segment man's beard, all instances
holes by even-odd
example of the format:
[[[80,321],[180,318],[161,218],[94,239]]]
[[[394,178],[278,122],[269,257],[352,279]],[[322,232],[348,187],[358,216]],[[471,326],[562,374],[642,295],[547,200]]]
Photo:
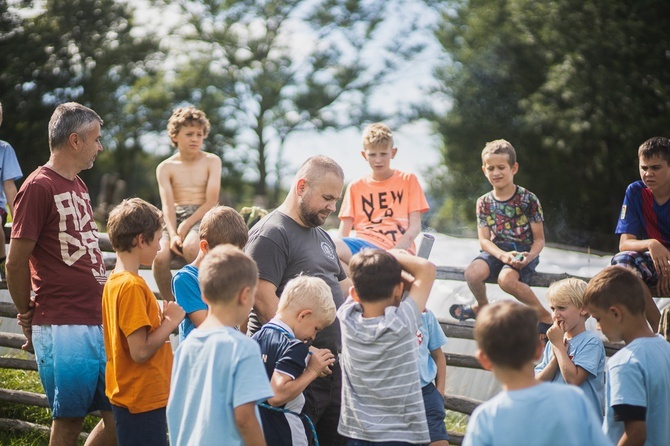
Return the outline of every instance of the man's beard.
[[[320,211],[315,211],[308,208],[306,203],[307,202],[303,201],[299,203],[299,215],[303,223],[308,227],[317,227],[323,225],[325,222],[325,217],[320,216]]]

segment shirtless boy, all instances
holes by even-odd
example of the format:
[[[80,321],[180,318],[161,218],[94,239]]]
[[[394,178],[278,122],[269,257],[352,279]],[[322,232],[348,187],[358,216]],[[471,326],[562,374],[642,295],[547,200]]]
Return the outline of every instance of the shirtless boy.
[[[210,124],[204,112],[189,106],[175,109],[168,123],[167,129],[172,145],[179,149],[176,153],[159,164],[156,171],[165,222],[165,230],[161,243],[161,249],[153,262],[153,272],[160,294],[164,300],[174,301],[174,297],[171,290],[171,278],[170,263],[175,255],[183,257],[189,264],[196,258],[199,248],[198,226],[204,214],[218,203],[220,188],[222,162],[218,156],[202,151],[203,142],[210,132]]]

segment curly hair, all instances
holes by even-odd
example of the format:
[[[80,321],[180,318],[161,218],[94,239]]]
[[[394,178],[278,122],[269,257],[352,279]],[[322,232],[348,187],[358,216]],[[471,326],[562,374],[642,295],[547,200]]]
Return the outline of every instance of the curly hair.
[[[167,129],[171,144],[176,147],[176,138],[181,128],[186,125],[190,126],[195,125],[199,125],[203,127],[205,139],[208,135],[211,128],[210,123],[203,111],[199,110],[192,106],[186,106],[175,109],[168,122]]]

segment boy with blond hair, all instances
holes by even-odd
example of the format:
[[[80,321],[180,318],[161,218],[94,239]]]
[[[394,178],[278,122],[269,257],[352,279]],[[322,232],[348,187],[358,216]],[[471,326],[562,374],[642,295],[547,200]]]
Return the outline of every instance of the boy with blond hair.
[[[428,260],[411,255],[401,250],[365,249],[353,256],[349,264],[353,286],[346,301],[337,311],[342,333],[342,346],[341,361],[343,373],[342,406],[338,432],[354,444],[371,442],[396,442],[400,444],[428,444],[430,439],[420,382],[416,333],[421,325],[421,316],[435,278],[436,268]],[[403,299],[403,269],[413,277],[407,298]]]
[[[257,404],[273,396],[261,359],[260,349],[257,343],[233,328],[245,321],[253,305],[258,279],[258,270],[255,262],[238,248],[231,245],[220,245],[208,251],[199,268],[199,281],[203,299],[208,304],[208,315],[201,325],[182,342],[176,351],[167,412],[171,446],[216,444],[257,446],[266,444],[258,415]]]
[[[168,337],[184,317],[184,311],[175,302],[167,302],[162,312],[149,287],[138,273],[141,265],[150,265],[160,248],[160,239],[163,225],[161,213],[156,207],[138,198],[125,200],[111,211],[107,226],[110,241],[117,255],[117,262],[104,287],[102,301],[103,329],[107,360],[106,371],[106,393],[112,405],[119,445],[144,444],[167,445],[166,408],[170,383],[170,370],[172,366],[172,352]]]
[[[316,333],[334,322],[336,309],[330,289],[326,283],[320,278],[301,275],[288,282],[280,297],[276,316],[261,328],[253,337],[259,344],[266,371],[275,395],[260,407],[261,419],[266,441],[273,446],[297,446],[310,444],[312,422],[303,411],[305,402],[303,392],[310,383],[319,377],[324,377],[332,373],[328,367],[336,361],[333,353],[328,349],[310,349],[309,344],[314,340]]]
[[[601,420],[604,408],[605,364],[606,356],[604,346],[598,335],[586,329],[586,321],[590,316],[584,305],[583,296],[588,283],[576,278],[567,278],[551,284],[547,291],[547,298],[552,311],[554,322],[547,332],[548,342],[545,346],[541,362],[535,367],[536,378],[540,380],[577,385],[583,390]]]
[[[670,438],[670,369],[670,344],[663,338],[652,331],[647,321],[645,311],[645,285],[632,270],[618,266],[611,266],[603,270],[590,280],[584,295],[584,302],[591,315],[595,318],[602,333],[612,342],[624,341],[626,345],[608,360],[607,367],[606,413],[603,429],[614,445],[634,444],[657,445],[666,444]]]
[[[486,281],[496,279],[501,289],[523,303],[530,306],[537,312],[539,320],[538,330],[542,336],[553,323],[550,313],[542,305],[527,283],[539,262],[539,255],[544,246],[543,215],[539,200],[533,193],[514,183],[514,177],[519,168],[514,147],[507,140],[501,139],[487,143],[482,152],[482,170],[493,189],[479,198],[476,205],[478,225],[478,236],[482,251],[465,270],[465,279],[476,300],[475,304],[471,306],[457,304],[450,307],[450,315],[461,321],[475,318],[481,308],[488,304],[486,289]]]
[[[191,106],[176,108],[168,122],[167,130],[172,145],[177,148],[177,152],[159,164],[156,171],[166,230],[161,241],[161,250],[153,263],[153,273],[163,300],[172,300],[170,263],[175,255],[183,257],[188,264],[196,258],[199,248],[198,225],[205,213],[218,203],[220,190],[222,161],[219,156],[201,151],[203,142],[210,132],[210,124],[204,112]]]
[[[200,250],[195,260],[190,264],[186,265],[176,273],[172,280],[172,291],[177,302],[186,311],[186,316],[179,326],[179,340],[183,341],[192,330],[201,324],[207,315],[207,306],[202,299],[198,281],[198,268],[208,251],[216,246],[224,244],[231,244],[241,249],[245,246],[248,238],[248,229],[241,215],[235,210],[226,206],[217,205],[207,212],[200,223],[198,232],[200,239],[199,246]]]
[[[502,392],[476,408],[470,417],[463,442],[463,446],[484,445],[579,445],[604,446],[610,444],[601,429],[601,422],[579,387],[537,381],[534,376],[534,365],[542,353],[542,345],[537,336],[537,313],[530,308],[513,301],[506,300],[493,303],[483,308],[476,321],[474,335],[478,348],[477,357],[483,368],[492,372],[502,385]]]
[[[429,210],[429,206],[422,189],[415,175],[390,168],[390,163],[398,151],[394,146],[393,134],[389,127],[382,123],[375,123],[366,127],[363,133],[363,150],[361,154],[371,167],[371,174],[350,183],[347,188],[341,204],[340,214],[339,239],[335,241],[339,258],[347,265],[352,255],[364,248],[405,249],[414,254],[415,250],[414,240],[421,231],[421,214]],[[349,237],[352,229],[356,232],[356,237]]]

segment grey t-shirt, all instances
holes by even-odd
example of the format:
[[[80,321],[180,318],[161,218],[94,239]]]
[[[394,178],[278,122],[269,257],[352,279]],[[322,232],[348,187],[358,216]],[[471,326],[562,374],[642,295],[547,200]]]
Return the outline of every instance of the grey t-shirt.
[[[277,297],[281,294],[287,282],[301,273],[323,279],[331,288],[335,305],[339,308],[344,301],[340,281],[345,279],[346,275],[339,261],[334,244],[326,231],[319,227],[307,228],[300,225],[287,215],[275,210],[264,218],[251,229],[245,250],[257,263],[259,271],[259,278],[277,285]],[[335,353],[341,350],[341,337],[338,319],[334,323],[317,334],[313,345],[318,348],[328,348]],[[254,334],[261,326],[253,309],[248,322],[248,330]]]

